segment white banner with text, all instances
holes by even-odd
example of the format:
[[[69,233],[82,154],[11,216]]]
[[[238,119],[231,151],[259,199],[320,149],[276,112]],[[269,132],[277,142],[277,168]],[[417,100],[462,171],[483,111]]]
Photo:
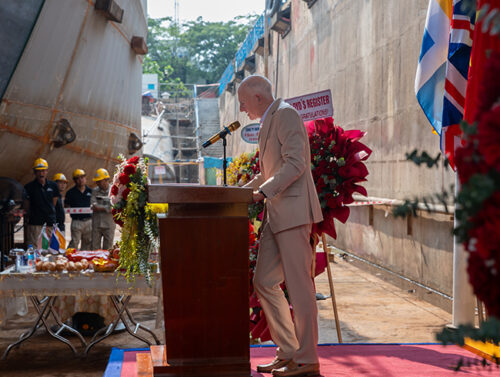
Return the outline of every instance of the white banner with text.
[[[308,121],[320,118],[332,117],[334,112],[331,95],[331,89],[318,92],[284,100],[296,109],[300,115],[303,121]]]

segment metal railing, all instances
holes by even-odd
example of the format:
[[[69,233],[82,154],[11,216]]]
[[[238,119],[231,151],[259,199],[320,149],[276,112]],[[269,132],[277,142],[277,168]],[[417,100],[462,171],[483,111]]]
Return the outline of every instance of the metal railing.
[[[231,82],[234,76],[234,60],[230,62],[230,63],[226,68],[223,74],[220,79],[220,83],[218,93],[219,97],[225,89],[229,82]]]
[[[249,33],[241,46],[237,52],[235,56],[235,65],[236,69],[239,69],[241,65],[252,50],[253,47],[257,42],[264,34],[264,17],[261,15],[252,29]]]
[[[219,81],[220,85],[219,86],[218,95],[220,96],[227,86],[229,82],[231,82],[234,77],[235,69],[238,69],[244,61],[247,56],[251,53],[253,47],[257,42],[264,34],[264,15],[261,15],[254,26],[249,33],[237,52],[234,59],[229,63],[226,69],[222,75]]]

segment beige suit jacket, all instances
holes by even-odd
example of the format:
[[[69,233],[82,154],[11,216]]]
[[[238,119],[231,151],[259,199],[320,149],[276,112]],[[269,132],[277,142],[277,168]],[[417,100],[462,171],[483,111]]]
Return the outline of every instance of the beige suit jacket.
[[[269,224],[273,233],[275,233],[301,225],[320,222],[323,218],[319,201],[312,177],[310,166],[310,150],[308,136],[302,120],[296,110],[281,99],[277,99],[271,105],[259,133],[260,167],[261,173],[245,186],[251,187],[255,190],[261,189],[267,197],[266,202]]]

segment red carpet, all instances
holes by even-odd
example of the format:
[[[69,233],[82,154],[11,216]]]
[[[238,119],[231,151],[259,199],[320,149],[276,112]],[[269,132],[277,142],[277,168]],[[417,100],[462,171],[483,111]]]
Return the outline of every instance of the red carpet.
[[[495,377],[500,376],[500,368],[494,364],[484,368],[480,365],[482,359],[468,351],[457,346],[443,346],[435,344],[355,344],[339,345],[319,345],[318,350],[320,358],[322,376],[329,377],[438,377],[482,376]],[[135,354],[144,350],[122,350],[114,348],[103,377],[136,377]],[[261,374],[256,372],[256,366],[261,363],[267,363],[274,357],[275,347],[251,347],[251,355],[252,373],[254,377],[267,377],[271,374]],[[460,360],[465,364],[458,373],[453,370]]]
[[[136,361],[136,354],[138,353],[142,353],[149,352],[146,350],[140,351],[136,350],[138,351],[125,351],[123,355],[123,360],[120,377],[121,376],[127,376],[125,377],[132,376],[137,376]]]
[[[342,345],[322,346],[318,347],[322,376],[328,377],[332,376],[339,377],[343,376],[354,377],[403,377],[424,376],[428,377],[465,376],[500,376],[500,370],[496,367],[483,369],[479,364],[482,360],[469,352],[457,346],[444,346],[433,344],[399,344],[395,345],[389,344],[352,344],[350,345]],[[270,360],[274,354],[274,348],[252,348],[251,353],[251,362],[254,377],[267,376],[255,372],[256,365]],[[467,367],[463,367],[461,373],[454,372],[453,369],[462,357],[465,364],[475,364]]]

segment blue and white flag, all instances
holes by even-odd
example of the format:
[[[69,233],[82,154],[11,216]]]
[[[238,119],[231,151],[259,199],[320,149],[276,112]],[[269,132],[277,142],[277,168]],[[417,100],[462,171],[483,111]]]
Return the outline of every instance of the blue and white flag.
[[[448,157],[452,166],[454,150],[460,141],[460,131],[459,124],[463,118],[469,66],[475,13],[472,18],[462,9],[463,0],[430,0],[415,83],[415,90],[418,101],[434,130],[440,137],[440,143],[441,149]]]
[[[52,254],[59,254],[60,252],[64,252],[66,248],[66,241],[64,236],[60,230],[58,228],[56,224],[55,224],[52,232],[48,249]]]
[[[430,0],[427,15],[424,33],[415,82],[415,90],[417,99],[429,121],[437,134],[441,135],[443,114],[443,103],[450,32],[452,12],[452,0]]]

